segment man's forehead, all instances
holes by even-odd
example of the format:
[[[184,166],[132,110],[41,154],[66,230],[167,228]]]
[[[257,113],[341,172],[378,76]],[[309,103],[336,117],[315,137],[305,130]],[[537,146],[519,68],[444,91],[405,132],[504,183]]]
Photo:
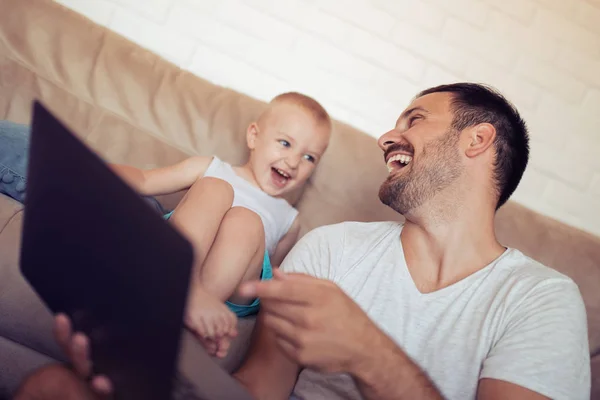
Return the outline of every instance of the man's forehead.
[[[452,98],[451,93],[443,92],[438,92],[425,95],[414,99],[408,107],[402,113],[401,117],[406,117],[413,110],[418,110],[433,114],[443,114],[451,112],[450,106]]]

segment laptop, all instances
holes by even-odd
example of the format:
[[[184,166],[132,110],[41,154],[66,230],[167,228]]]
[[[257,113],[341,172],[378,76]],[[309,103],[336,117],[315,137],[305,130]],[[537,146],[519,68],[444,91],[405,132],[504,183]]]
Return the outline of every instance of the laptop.
[[[75,136],[40,103],[34,102],[20,265],[22,273],[53,313],[64,312],[72,318],[74,329],[90,336],[94,373],[107,375],[114,382],[116,399],[168,400],[172,392],[182,332],[184,311],[193,260],[192,246],[94,153]],[[200,367],[210,382],[212,375],[224,384],[236,386],[237,382],[223,371],[204,352]],[[222,387],[218,387],[213,397],[210,390],[201,390],[207,398],[226,398]],[[236,393],[246,396],[241,387],[236,387]]]

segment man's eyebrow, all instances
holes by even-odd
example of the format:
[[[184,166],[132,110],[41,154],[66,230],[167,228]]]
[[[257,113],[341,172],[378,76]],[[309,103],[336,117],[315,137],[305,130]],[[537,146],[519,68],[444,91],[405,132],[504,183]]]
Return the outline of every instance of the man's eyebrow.
[[[416,107],[411,108],[403,112],[397,121],[397,124],[399,124],[401,120],[408,118],[410,115],[416,112],[421,112],[426,114],[430,113],[426,109],[420,106],[416,106]]]

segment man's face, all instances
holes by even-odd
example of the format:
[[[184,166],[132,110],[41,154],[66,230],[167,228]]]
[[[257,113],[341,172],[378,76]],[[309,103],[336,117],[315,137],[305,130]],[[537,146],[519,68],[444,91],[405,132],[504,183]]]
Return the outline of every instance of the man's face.
[[[450,93],[434,93],[416,99],[401,115],[394,129],[383,135],[378,142],[384,153],[385,160],[389,170],[389,175],[380,188],[379,197],[382,202],[401,214],[406,214],[419,207],[456,181],[463,171],[458,145],[460,134],[451,127],[453,116]]]

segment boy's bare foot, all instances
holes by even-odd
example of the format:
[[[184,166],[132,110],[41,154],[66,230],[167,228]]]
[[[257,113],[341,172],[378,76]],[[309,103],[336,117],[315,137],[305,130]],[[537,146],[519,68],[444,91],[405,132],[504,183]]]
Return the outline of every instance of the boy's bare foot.
[[[227,306],[217,298],[212,296],[201,288],[192,288],[186,312],[185,323],[189,329],[195,332],[201,342],[209,354],[219,357],[225,357],[228,351],[231,339],[237,335],[237,318],[233,312],[231,312]]]

